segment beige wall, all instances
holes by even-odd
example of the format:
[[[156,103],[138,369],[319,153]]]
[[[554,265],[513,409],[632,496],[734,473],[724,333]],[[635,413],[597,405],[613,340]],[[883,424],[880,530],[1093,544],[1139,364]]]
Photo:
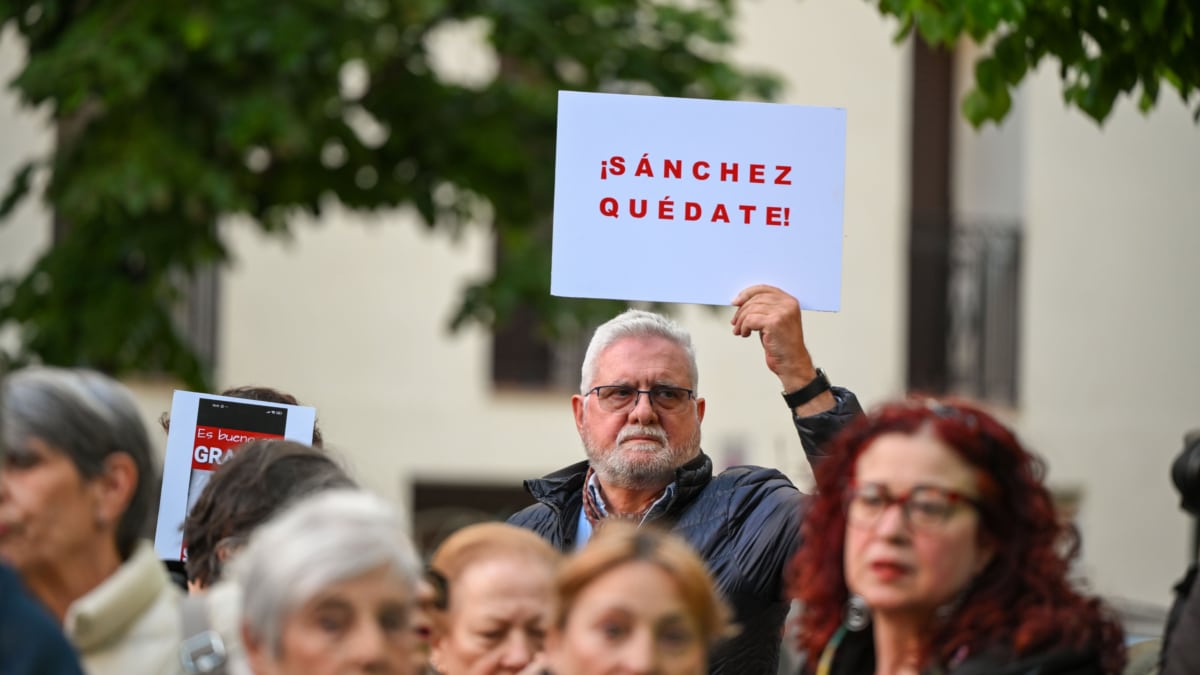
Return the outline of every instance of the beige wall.
[[[1153,116],[1143,117],[1129,101],[1122,101],[1102,128],[1063,104],[1056,66],[1047,63],[1018,91],[1010,118],[1000,127],[976,131],[960,121],[956,127],[955,184],[956,210],[960,218],[977,221],[1020,220],[1024,231],[1020,357],[1020,407],[1014,420],[1028,443],[1047,459],[1051,484],[1083,490],[1080,523],[1084,540],[1084,571],[1100,591],[1135,600],[1166,603],[1169,587],[1185,566],[1190,531],[1169,478],[1170,463],[1181,448],[1183,432],[1200,426],[1200,389],[1194,379],[1200,372],[1200,319],[1195,298],[1200,285],[1200,190],[1200,131],[1177,96],[1165,91]],[[959,72],[963,87],[970,79],[967,47]]]
[[[1189,534],[1169,477],[1170,462],[1182,446],[1183,432],[1200,426],[1200,312],[1197,296],[1200,282],[1200,131],[1176,96],[1164,90],[1159,107],[1150,119],[1140,115],[1129,101],[1123,102],[1102,129],[1063,108],[1054,68],[1043,68],[1029,86],[1029,119],[1024,180],[1028,234],[1023,351],[1022,425],[1033,443],[1049,457],[1055,478],[1085,486],[1084,527],[1087,566],[1099,588],[1137,598],[1166,600],[1168,584],[1183,571]]]

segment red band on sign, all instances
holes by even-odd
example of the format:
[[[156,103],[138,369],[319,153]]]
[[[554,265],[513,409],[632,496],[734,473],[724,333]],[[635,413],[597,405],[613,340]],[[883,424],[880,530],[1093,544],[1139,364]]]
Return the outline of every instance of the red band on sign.
[[[263,439],[280,439],[280,435],[222,428],[218,427],[197,426],[192,458],[192,468],[196,469],[212,471],[222,464],[236,452],[237,447],[249,441]]]

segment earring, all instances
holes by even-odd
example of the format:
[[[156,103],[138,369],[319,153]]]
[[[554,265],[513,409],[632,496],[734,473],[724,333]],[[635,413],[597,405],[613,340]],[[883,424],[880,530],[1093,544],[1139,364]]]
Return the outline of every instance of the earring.
[[[863,630],[869,626],[871,621],[871,616],[870,609],[863,597],[857,594],[852,594],[848,599],[846,603],[844,622],[846,629],[853,632],[858,632]]]

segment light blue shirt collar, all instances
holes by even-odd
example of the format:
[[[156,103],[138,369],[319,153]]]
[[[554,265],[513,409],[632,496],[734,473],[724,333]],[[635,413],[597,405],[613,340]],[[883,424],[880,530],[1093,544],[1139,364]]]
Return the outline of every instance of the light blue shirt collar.
[[[676,487],[676,483],[672,481],[664,490],[661,496],[654,502],[640,521],[639,526],[663,513],[672,500]],[[585,510],[581,508],[579,515],[576,534],[575,546],[577,550],[583,547],[592,536],[593,528],[586,516]],[[594,501],[602,515],[607,516],[607,506],[602,496],[596,475],[593,473],[584,489],[589,490]]]

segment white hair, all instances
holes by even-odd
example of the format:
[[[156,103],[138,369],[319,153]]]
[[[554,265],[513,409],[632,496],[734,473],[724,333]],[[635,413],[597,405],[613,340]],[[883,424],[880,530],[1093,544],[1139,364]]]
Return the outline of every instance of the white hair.
[[[298,503],[257,530],[244,551],[235,560],[232,567],[242,590],[242,619],[248,631],[264,646],[279,654],[283,626],[288,616],[330,585],[355,578],[380,567],[387,567],[401,577],[414,598],[420,574],[420,565],[412,544],[403,532],[397,509],[375,496],[362,491],[337,489],[319,493]]]
[[[674,321],[660,314],[636,309],[629,309],[598,327],[594,333],[588,347],[582,364],[580,394],[586,394],[593,387],[596,367],[595,361],[606,349],[621,339],[633,337],[661,337],[678,345],[684,352],[687,358],[691,383],[690,387],[694,390],[698,388],[698,371],[694,347],[689,333]]]

